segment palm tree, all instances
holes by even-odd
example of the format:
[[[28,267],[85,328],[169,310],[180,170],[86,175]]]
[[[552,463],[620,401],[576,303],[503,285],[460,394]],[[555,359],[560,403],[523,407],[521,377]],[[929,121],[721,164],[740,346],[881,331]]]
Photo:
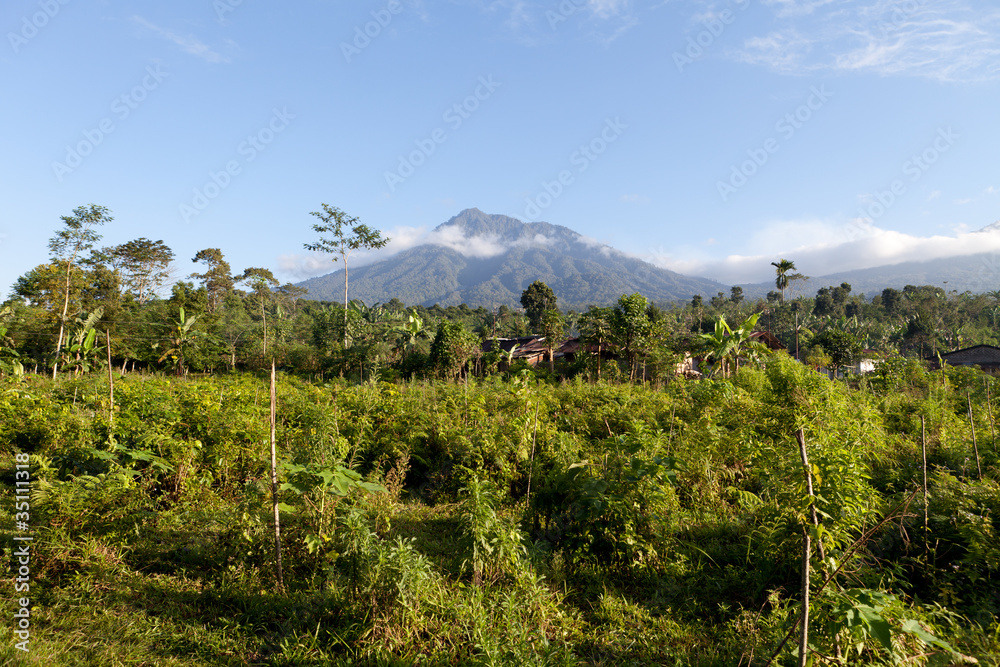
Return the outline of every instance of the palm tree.
[[[771,264],[776,267],[776,286],[781,292],[781,301],[784,302],[784,292],[788,285],[789,279],[787,275],[788,272],[796,269],[794,262],[783,258],[778,262],[772,262]]]

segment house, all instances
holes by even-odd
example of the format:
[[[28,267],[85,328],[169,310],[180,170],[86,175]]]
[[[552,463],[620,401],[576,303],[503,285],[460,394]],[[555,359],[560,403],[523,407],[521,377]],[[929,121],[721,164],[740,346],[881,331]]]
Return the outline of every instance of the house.
[[[993,375],[1000,374],[1000,347],[982,344],[945,353],[940,354],[940,360],[945,364],[955,366],[979,366],[983,371]],[[931,363],[932,370],[941,368],[936,356],[927,358]]]
[[[547,359],[547,349],[544,336],[533,335],[514,338],[487,339],[483,343],[482,350],[484,354],[493,351],[494,339],[500,350],[509,354],[513,351],[510,359],[515,360],[524,359],[530,366],[535,366],[540,362]]]
[[[750,334],[750,340],[759,342],[767,346],[770,350],[774,351],[787,350],[786,346],[773,334],[769,331],[755,331]]]

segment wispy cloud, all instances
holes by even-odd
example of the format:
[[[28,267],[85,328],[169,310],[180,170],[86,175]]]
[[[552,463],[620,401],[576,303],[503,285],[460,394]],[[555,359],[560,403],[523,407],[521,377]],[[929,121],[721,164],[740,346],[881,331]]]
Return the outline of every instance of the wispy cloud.
[[[747,38],[734,55],[738,60],[788,74],[807,74],[819,70],[873,73],[884,76],[914,76],[952,82],[990,80],[1000,77],[1000,8],[975,0],[880,0],[876,2],[853,0],[833,2],[829,0],[767,0],[766,4],[774,13],[774,19],[764,33]]]
[[[162,28],[139,16],[133,16],[134,21],[163,38],[172,42],[184,52],[212,63],[226,63],[231,62],[229,58],[213,50],[206,44],[191,36],[182,36]]]
[[[452,0],[460,3],[477,5],[486,13],[503,17],[502,24],[508,30],[526,43],[533,44],[547,40],[555,31],[565,29],[571,21],[589,38],[604,44],[610,44],[639,23],[632,0]]]

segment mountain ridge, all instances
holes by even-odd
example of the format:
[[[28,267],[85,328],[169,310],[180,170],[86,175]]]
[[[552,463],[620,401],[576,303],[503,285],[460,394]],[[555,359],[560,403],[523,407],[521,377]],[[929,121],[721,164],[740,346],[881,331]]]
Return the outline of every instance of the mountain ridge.
[[[569,228],[545,222],[524,222],[508,216],[487,214],[476,208],[467,209],[434,228],[431,241],[350,271],[350,297],[370,304],[397,298],[409,305],[457,305],[464,303],[471,307],[518,306],[521,292],[537,279],[551,286],[563,308],[583,309],[589,305],[610,305],[622,294],[639,292],[655,303],[690,300],[694,294],[709,296],[729,287],[712,280],[687,276],[655,266],[586,237]],[[343,268],[296,284],[309,289],[308,299],[338,301],[342,296]]]

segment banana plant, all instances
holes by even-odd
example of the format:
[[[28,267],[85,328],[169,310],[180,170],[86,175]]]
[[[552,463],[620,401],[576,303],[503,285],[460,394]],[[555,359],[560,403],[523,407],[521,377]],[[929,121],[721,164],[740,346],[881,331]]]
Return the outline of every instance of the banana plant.
[[[95,326],[103,315],[103,308],[99,307],[95,310],[84,320],[77,318],[76,322],[81,325],[70,339],[70,344],[64,352],[63,363],[64,370],[74,368],[74,374],[89,372],[93,367],[96,354],[95,344],[97,332]]]
[[[198,315],[187,318],[183,306],[179,310],[179,318],[172,333],[168,339],[167,348],[157,361],[162,362],[169,358],[174,365],[177,375],[184,375],[184,353],[199,340],[207,336],[205,332],[192,330],[198,319]],[[160,347],[160,343],[156,343],[151,347],[155,350]]]
[[[716,322],[714,332],[710,334],[699,334],[702,342],[702,352],[707,360],[713,361],[711,375],[721,371],[724,376],[730,376],[730,363],[732,363],[732,373],[738,370],[740,357],[748,354],[755,357],[766,351],[766,346],[759,342],[750,339],[760,315],[756,313],[748,318],[736,329],[731,328],[722,315]]]
[[[9,346],[13,342],[6,336],[8,329],[0,324],[0,377],[9,374],[18,377],[23,376],[24,372],[23,364],[18,360],[20,355],[13,349]]]

